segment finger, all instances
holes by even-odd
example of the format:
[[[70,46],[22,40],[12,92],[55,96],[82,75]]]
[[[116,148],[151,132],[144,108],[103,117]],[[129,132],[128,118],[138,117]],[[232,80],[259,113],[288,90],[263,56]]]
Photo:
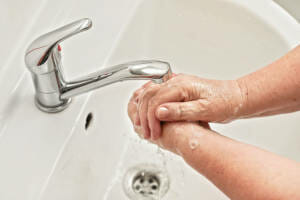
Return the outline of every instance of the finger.
[[[140,123],[142,127],[144,133],[144,137],[147,138],[151,137],[150,136],[150,129],[149,129],[147,116],[148,104],[149,101],[152,97],[159,89],[160,86],[158,85],[153,85],[153,86],[146,88],[142,94],[141,93],[140,99],[138,105],[138,112]]]
[[[134,130],[138,135],[138,136],[142,137],[143,136],[143,132],[141,126],[138,126],[134,125]]]
[[[144,90],[145,89],[149,87],[153,84],[155,84],[151,81],[148,81],[148,82],[141,86],[141,87],[134,91],[133,96],[136,100],[137,102],[139,98],[139,97],[142,93]]]
[[[148,82],[140,88],[135,91],[133,95],[134,101],[136,104],[136,106],[138,106],[139,100],[141,95],[146,87],[147,83],[149,85],[149,82]],[[137,114],[134,119],[134,124],[140,126],[141,124],[140,119],[138,114]]]
[[[151,109],[153,108],[151,107],[152,106],[148,107],[147,117],[148,119],[148,123],[150,130],[151,135],[151,139],[154,140],[158,139],[161,135],[161,128],[160,121],[156,118],[155,113],[155,109]],[[152,104],[150,103],[151,106]]]
[[[165,103],[159,106],[156,110],[156,116],[159,120],[164,121],[195,121],[204,120],[204,122],[207,118],[206,113],[204,109],[199,101],[190,101],[188,102],[178,102]]]
[[[134,99],[134,97],[133,95],[128,104],[128,113],[129,117],[133,124],[134,130],[140,137],[142,134],[142,130],[141,126],[140,126],[137,124],[135,122],[136,117],[138,116],[137,111],[137,106]]]
[[[134,100],[134,96],[132,96],[128,104],[128,110],[127,108],[128,115],[130,119],[132,122],[133,124],[134,122],[135,117],[137,114],[137,105],[135,101]]]
[[[134,124],[138,126],[142,125],[141,124],[140,119],[138,114],[137,113],[134,120]]]
[[[172,77],[172,82],[169,81],[161,84],[160,85],[148,83],[144,86],[148,88],[146,88],[143,93],[143,97],[141,98],[140,99],[138,110],[139,110],[139,118],[141,126],[145,129],[145,137],[148,138],[151,134],[151,138],[155,140],[156,139],[161,135],[160,121],[155,117],[155,110],[158,105],[163,102],[168,102],[168,100],[172,100],[179,101],[183,100],[186,95],[183,94],[186,94],[182,91],[182,87],[179,87],[178,84],[173,84],[179,82],[177,81],[175,76],[173,79]],[[148,105],[145,105],[151,100],[149,99],[153,99],[150,104],[150,106],[148,109]],[[156,98],[152,98],[154,95],[158,97]],[[154,94],[159,93],[159,96]],[[139,105],[143,104],[143,106]],[[138,118],[137,121],[138,123]]]
[[[139,88],[133,93],[133,97],[137,103],[139,101],[139,97],[142,93],[144,90],[144,88],[142,87],[140,88]]]
[[[155,140],[156,139],[158,139],[161,135],[161,128],[159,119],[156,116],[156,110],[158,106],[162,104],[167,102],[171,102],[175,101],[175,102],[179,101],[179,102],[183,100],[184,98],[183,93],[180,88],[175,88],[171,89],[167,87],[164,87],[156,93],[156,94],[149,102],[147,114],[148,119],[149,127],[151,131],[151,138]]]

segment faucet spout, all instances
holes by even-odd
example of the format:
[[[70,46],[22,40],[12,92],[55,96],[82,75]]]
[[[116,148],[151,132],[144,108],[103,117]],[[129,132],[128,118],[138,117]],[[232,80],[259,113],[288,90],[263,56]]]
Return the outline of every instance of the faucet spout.
[[[145,60],[141,61],[136,61],[122,64],[106,68],[103,69],[71,82],[67,82],[62,90],[61,99],[67,99],[93,90],[110,84],[126,80],[151,80],[156,83],[161,83],[169,79],[171,75],[171,68],[169,63],[161,61],[153,60]]]
[[[161,83],[169,79],[171,75],[171,69],[169,63],[155,60],[136,61],[122,64],[106,68],[90,74],[70,82],[65,80],[63,72],[62,61],[61,56],[62,58],[60,43],[66,39],[72,36],[87,30],[91,28],[93,22],[89,19],[85,18],[71,23],[43,35],[39,37],[30,44],[25,54],[25,62],[27,67],[31,73],[35,90],[35,102],[37,107],[41,110],[50,113],[59,112],[67,108],[71,101],[72,97],[79,95],[116,82],[127,80],[151,80],[157,83]]]

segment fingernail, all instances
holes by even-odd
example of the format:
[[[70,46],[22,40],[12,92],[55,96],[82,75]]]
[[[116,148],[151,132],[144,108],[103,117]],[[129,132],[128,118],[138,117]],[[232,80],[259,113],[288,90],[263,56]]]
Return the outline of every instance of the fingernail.
[[[159,118],[164,118],[168,116],[169,110],[165,107],[161,107],[158,109],[158,113],[157,113]]]

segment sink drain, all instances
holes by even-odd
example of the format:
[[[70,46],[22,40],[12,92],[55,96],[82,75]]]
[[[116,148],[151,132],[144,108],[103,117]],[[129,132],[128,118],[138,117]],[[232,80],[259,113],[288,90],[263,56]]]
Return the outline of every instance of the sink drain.
[[[141,172],[141,173],[137,175],[133,182],[132,186],[134,191],[145,196],[150,195],[157,196],[158,194],[160,183],[157,176],[154,174],[147,172]]]
[[[128,170],[124,177],[123,184],[123,188],[127,196],[132,200],[156,200],[160,199],[165,195],[169,188],[169,179],[166,171],[155,165],[146,164],[142,164],[131,168]]]

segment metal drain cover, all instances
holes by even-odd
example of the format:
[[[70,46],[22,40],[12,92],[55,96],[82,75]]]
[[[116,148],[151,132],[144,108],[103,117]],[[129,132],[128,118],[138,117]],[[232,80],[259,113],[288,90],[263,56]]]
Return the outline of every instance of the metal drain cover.
[[[132,200],[156,200],[161,199],[165,195],[169,188],[169,179],[166,171],[159,167],[155,165],[149,164],[140,164],[142,165],[135,166],[129,169],[126,173],[123,180],[123,188],[127,196]]]

